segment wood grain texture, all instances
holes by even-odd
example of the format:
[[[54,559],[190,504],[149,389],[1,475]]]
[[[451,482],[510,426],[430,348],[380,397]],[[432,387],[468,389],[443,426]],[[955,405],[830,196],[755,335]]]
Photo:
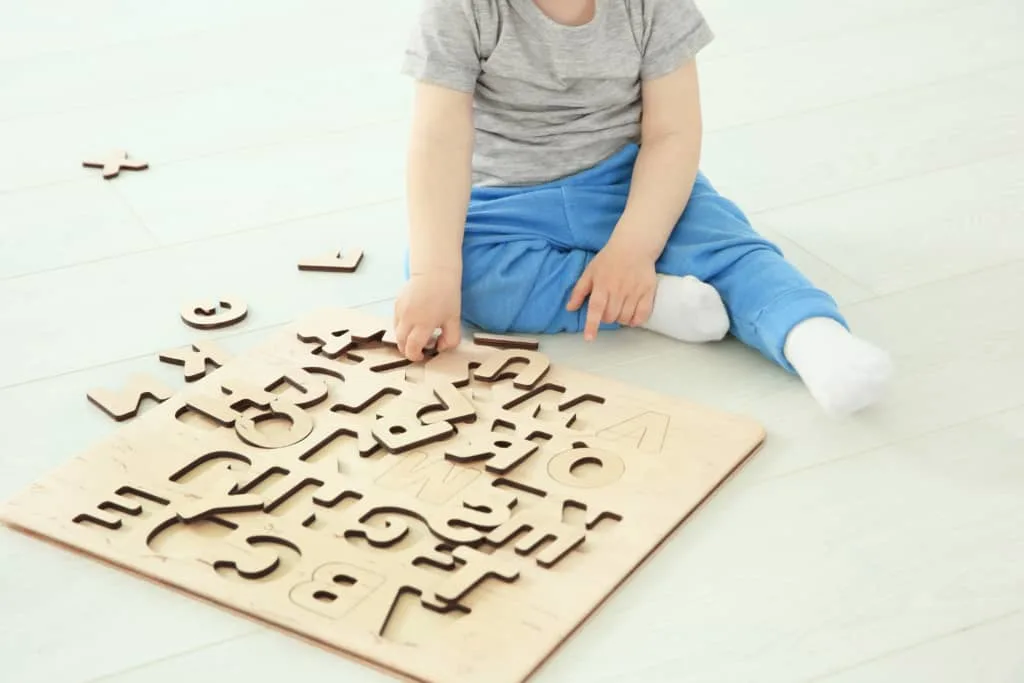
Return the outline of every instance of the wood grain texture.
[[[263,621],[412,680],[440,683],[523,682],[764,439],[763,428],[751,421],[556,366],[536,352],[494,349],[469,344],[416,365],[375,372],[375,361],[359,361],[359,346],[389,339],[386,321],[354,311],[334,308],[301,319],[248,353],[241,354],[36,483],[4,506],[0,518],[9,524]],[[333,358],[315,352],[323,345],[302,330],[347,330],[352,343],[346,354]],[[480,383],[489,387],[485,401],[473,398]]]

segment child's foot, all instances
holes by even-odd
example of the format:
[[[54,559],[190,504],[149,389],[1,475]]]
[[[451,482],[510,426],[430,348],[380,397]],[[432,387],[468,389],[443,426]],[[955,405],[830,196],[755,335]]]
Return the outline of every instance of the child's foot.
[[[847,415],[867,407],[882,397],[892,371],[891,359],[886,352],[853,335],[840,323],[830,318],[816,317],[801,322],[788,333],[783,352],[804,382],[811,394],[828,413],[835,415]]]
[[[692,276],[659,275],[652,313],[643,328],[686,342],[698,343],[722,340],[727,333],[730,325],[728,314],[720,296],[714,288]]]

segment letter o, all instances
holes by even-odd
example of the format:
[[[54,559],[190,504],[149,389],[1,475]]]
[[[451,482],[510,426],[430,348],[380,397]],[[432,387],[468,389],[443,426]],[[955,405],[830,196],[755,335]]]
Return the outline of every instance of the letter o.
[[[582,488],[597,488],[609,485],[619,480],[625,472],[625,462],[618,456],[610,452],[588,448],[576,448],[561,452],[553,457],[548,464],[548,473],[551,478],[564,485]],[[598,465],[600,470],[583,477],[575,473],[576,469],[586,465]]]
[[[297,405],[275,401],[270,404],[268,411],[250,417],[241,415],[235,420],[235,429],[238,437],[246,443],[253,446],[266,449],[273,449],[282,448],[296,444],[309,436],[314,426],[312,418]],[[277,437],[272,437],[262,433],[257,429],[257,423],[282,417],[288,420],[290,424],[287,432]]]

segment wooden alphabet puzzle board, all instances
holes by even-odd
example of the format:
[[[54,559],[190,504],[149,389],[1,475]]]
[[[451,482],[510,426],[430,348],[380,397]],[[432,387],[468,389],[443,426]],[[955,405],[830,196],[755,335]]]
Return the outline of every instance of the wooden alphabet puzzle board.
[[[253,351],[237,357],[129,423],[6,504],[0,516],[6,523],[243,613],[412,680],[434,683],[523,682],[764,439],[763,430],[751,421],[550,364],[540,352],[469,345],[411,365],[393,347],[384,321],[349,310],[328,310],[309,316]]]

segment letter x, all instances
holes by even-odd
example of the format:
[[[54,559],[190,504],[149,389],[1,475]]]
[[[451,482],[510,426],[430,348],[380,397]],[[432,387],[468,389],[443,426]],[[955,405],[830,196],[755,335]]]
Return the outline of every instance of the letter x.
[[[135,170],[144,170],[148,168],[147,162],[127,160],[127,152],[121,150],[117,150],[110,155],[105,161],[84,161],[83,166],[89,168],[103,168],[103,178],[107,179],[116,178],[122,169]]]

